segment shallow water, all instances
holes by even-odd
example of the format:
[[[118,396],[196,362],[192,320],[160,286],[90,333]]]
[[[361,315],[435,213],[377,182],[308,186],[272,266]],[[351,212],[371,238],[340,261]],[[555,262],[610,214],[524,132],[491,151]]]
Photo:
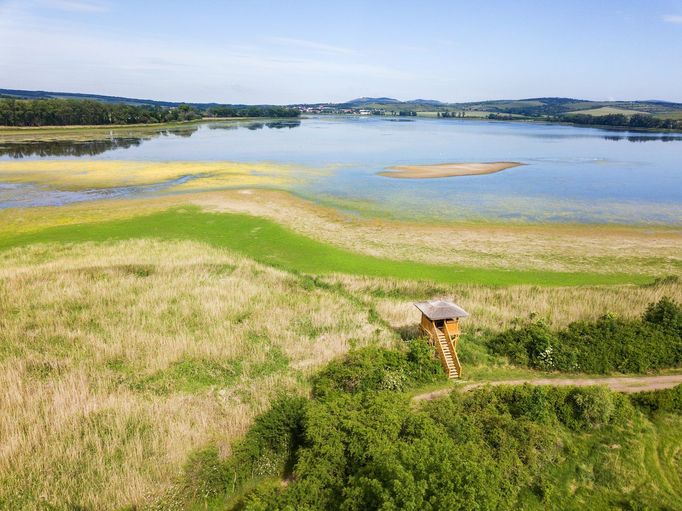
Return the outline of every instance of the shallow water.
[[[0,159],[54,159],[69,158],[135,160],[193,160],[270,161],[330,169],[323,176],[296,182],[290,189],[301,196],[353,211],[416,219],[498,219],[532,221],[648,223],[682,224],[682,135],[618,131],[543,124],[444,119],[359,117],[315,117],[296,121],[207,123],[180,135],[162,131],[144,138],[70,143],[61,141],[49,147],[36,142],[5,144],[0,140]],[[489,175],[423,180],[399,180],[375,175],[390,165],[481,161],[518,161],[526,165]],[[29,187],[0,191],[0,207],[10,207],[7,196],[35,192]],[[81,192],[81,200],[97,199],[100,192]],[[146,190],[127,190],[131,194],[151,192]]]
[[[28,183],[0,183],[0,209],[12,208],[22,208],[46,206],[59,206],[72,203],[106,199],[133,197],[142,197],[146,195],[155,195],[175,186],[185,183],[193,179],[197,179],[201,175],[186,175],[175,179],[149,185],[115,187],[109,188],[73,191],[69,190],[57,190]]]

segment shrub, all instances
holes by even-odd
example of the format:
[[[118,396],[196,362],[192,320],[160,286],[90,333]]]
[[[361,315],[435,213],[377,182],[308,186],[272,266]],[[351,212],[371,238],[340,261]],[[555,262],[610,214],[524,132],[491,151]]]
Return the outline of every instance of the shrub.
[[[350,351],[344,358],[332,362],[313,379],[313,395],[320,399],[337,392],[353,393],[379,390],[402,391],[422,385],[445,380],[445,376],[432,348],[423,340],[410,341],[408,350],[391,350],[375,347],[369,347]]]
[[[579,371],[593,373],[642,373],[682,365],[682,308],[671,300],[664,298],[657,303],[650,305],[641,320],[625,321],[608,314],[593,322],[583,321],[573,323],[563,330],[553,331],[543,323],[534,322],[502,332],[489,339],[488,348],[495,354],[506,356],[512,363],[545,370]]]
[[[281,396],[274,402],[269,411],[257,417],[246,436],[235,448],[235,456],[240,459],[240,470],[250,467],[251,476],[269,476],[283,474],[292,468],[296,449],[300,445],[303,432],[303,420],[307,404],[307,399],[301,397]]]
[[[553,347],[559,343],[555,334],[542,322],[533,322],[522,327],[505,331],[490,339],[489,346],[495,354],[507,356],[511,362],[521,365],[546,368],[546,353],[553,351]]]
[[[677,333],[678,336],[682,336],[682,307],[674,301],[667,297],[663,297],[659,302],[650,304],[645,312],[643,316],[643,321]]]
[[[305,444],[300,451],[294,482],[278,492],[260,492],[245,499],[245,509],[317,509],[338,510],[393,509],[421,510],[495,508],[503,497],[489,478],[491,473],[501,473],[490,454],[460,445],[446,434],[442,427],[426,415],[413,412],[404,396],[387,392],[338,394],[326,400],[311,403],[307,416]]]
[[[266,485],[244,498],[244,509],[326,509],[331,510],[400,509],[425,510],[454,509],[512,509],[522,491],[537,491],[540,498],[550,499],[555,490],[553,481],[542,479],[543,467],[547,467],[561,455],[563,431],[592,431],[611,425],[622,425],[633,412],[628,399],[603,387],[567,388],[526,386],[488,387],[465,393],[452,393],[448,398],[427,403],[422,411],[413,410],[404,396],[390,392],[335,393],[311,402],[306,411],[304,439],[299,449],[292,482],[280,489]]]
[[[219,452],[216,447],[210,447],[194,452],[188,459],[184,468],[183,486],[186,488],[186,497],[192,500],[208,500],[225,493],[228,489],[230,482],[230,471],[226,462],[220,458]]]
[[[682,414],[682,384],[670,389],[641,392],[632,394],[630,399],[635,405],[650,414],[658,412],[664,412]]]
[[[449,398],[460,404],[458,414],[467,413],[482,415],[505,415],[517,420],[523,419],[546,425],[555,425],[560,424],[574,430],[597,429],[608,424],[620,424],[632,411],[629,401],[624,396],[610,391],[604,386],[573,387],[535,386],[527,384],[518,386],[488,386],[469,393],[454,393]]]
[[[239,492],[246,483],[269,477],[277,477],[287,474],[293,469],[295,453],[300,445],[303,431],[303,419],[308,401],[300,397],[282,396],[276,400],[268,411],[258,416],[244,438],[235,445],[233,453],[229,458],[221,459],[217,448],[211,447],[197,451],[190,456],[185,466],[182,484],[184,497],[190,501],[208,501],[219,496],[230,497]]]

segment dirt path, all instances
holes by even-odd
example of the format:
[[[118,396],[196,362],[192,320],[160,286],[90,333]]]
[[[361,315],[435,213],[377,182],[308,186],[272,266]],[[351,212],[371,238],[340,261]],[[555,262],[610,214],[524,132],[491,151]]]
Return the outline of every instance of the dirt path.
[[[581,386],[600,385],[605,385],[612,390],[627,393],[670,388],[682,383],[682,374],[669,375],[630,377],[586,378],[558,378],[505,380],[474,383],[465,383],[449,388],[432,391],[414,396],[412,401],[429,401],[446,395],[454,389],[460,389],[465,392],[486,385],[521,385],[527,383],[533,385]]]

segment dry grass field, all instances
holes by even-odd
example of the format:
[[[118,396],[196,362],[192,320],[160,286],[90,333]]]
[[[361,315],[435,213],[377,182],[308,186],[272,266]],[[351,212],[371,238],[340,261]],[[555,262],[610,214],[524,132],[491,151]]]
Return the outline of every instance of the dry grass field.
[[[509,367],[482,354],[477,335],[504,327],[532,313],[547,318],[557,326],[610,312],[626,317],[638,316],[647,304],[665,295],[682,301],[682,285],[673,278],[646,285],[561,287],[457,285],[399,279],[332,274],[316,277],[256,263],[237,252],[194,241],[142,239],[97,242],[41,243],[37,234],[36,243],[0,250],[0,508],[41,509],[148,507],[172,492],[189,454],[206,445],[219,445],[223,455],[278,392],[307,393],[309,376],[324,363],[356,346],[375,345],[393,346],[416,334],[417,313],[412,301],[443,296],[455,299],[472,314],[466,321],[462,350],[466,377],[512,374]],[[682,242],[678,231],[612,227],[464,225],[423,225],[349,217],[279,192],[247,189],[138,200],[101,201],[57,208],[0,211],[0,236],[35,232],[57,225],[79,226],[135,217],[185,204],[217,212],[246,213],[275,221],[300,234],[331,245],[382,258],[494,268],[644,273],[653,276],[678,275]]]
[[[150,496],[162,492],[177,476],[189,451],[214,440],[227,449],[231,440],[243,433],[249,422],[277,391],[305,392],[305,375],[322,363],[347,350],[351,344],[390,343],[395,337],[389,330],[368,321],[367,310],[339,294],[307,285],[306,279],[264,267],[199,244],[140,241],[105,245],[37,246],[3,253],[0,274],[0,405],[0,504],[26,509],[77,503],[99,509],[110,509],[132,503],[141,504]]]
[[[189,453],[207,444],[218,444],[224,453],[277,392],[307,392],[306,377],[321,365],[352,347],[372,344],[393,345],[416,333],[417,313],[410,302],[423,297],[453,297],[473,314],[464,327],[469,333],[501,327],[534,312],[560,324],[610,311],[628,317],[638,314],[646,304],[666,294],[682,300],[682,286],[676,283],[647,286],[563,288],[455,286],[333,275],[319,281],[256,264],[238,256],[197,243],[142,240],[101,244],[35,245],[3,252],[0,261],[0,432],[0,502],[24,509],[65,508],[68,502],[100,509],[114,509],[126,505],[150,505],[173,486]]]

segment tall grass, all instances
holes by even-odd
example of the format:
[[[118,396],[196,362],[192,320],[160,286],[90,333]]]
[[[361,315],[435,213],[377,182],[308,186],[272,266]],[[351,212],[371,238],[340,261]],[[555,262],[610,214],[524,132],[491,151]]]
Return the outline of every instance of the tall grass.
[[[232,439],[243,434],[252,417],[266,406],[272,394],[282,390],[305,391],[304,376],[314,368],[348,349],[349,345],[390,344],[395,337],[388,329],[368,322],[368,311],[338,294],[310,285],[306,279],[253,263],[198,244],[143,241],[130,241],[117,244],[29,247],[3,254],[0,272],[0,500],[0,506],[27,509],[54,506],[62,509],[75,504],[104,509],[142,503],[171,484],[191,450],[210,441],[227,452]]]
[[[619,266],[614,247],[602,251],[597,232],[584,237],[567,257],[551,264],[553,237],[540,228],[523,228],[506,236],[484,228],[464,227],[467,243],[458,246],[451,227],[435,228],[420,237],[417,226],[387,223],[348,222],[329,211],[321,216],[318,210],[288,197],[265,204],[278,194],[227,193],[196,196],[190,200],[222,208],[227,196],[236,210],[284,221],[290,230],[262,218],[243,215],[210,214],[191,209],[163,212],[168,206],[191,202],[185,197],[0,212],[0,507],[31,509],[85,507],[113,509],[128,505],[145,506],[174,486],[189,453],[205,445],[215,446],[222,457],[277,393],[306,394],[310,372],[354,346],[389,346],[417,335],[418,314],[411,301],[441,297],[453,298],[472,314],[463,324],[466,336],[461,344],[470,364],[490,362],[474,350],[477,332],[503,328],[532,313],[548,318],[557,326],[611,312],[628,318],[665,295],[682,301],[682,285],[673,278],[655,284],[564,287],[514,285],[505,287],[462,284],[457,281],[515,284],[525,282],[570,284],[632,281],[630,274],[659,275],[678,264],[674,234],[664,233],[658,238],[635,233],[623,242],[633,255]],[[491,238],[508,247],[531,240],[530,248],[505,255]],[[558,246],[567,246],[572,230],[564,231]],[[608,261],[608,267],[589,268],[599,258]],[[453,275],[453,267],[468,262],[462,273]],[[639,272],[642,260],[652,264]]]
[[[131,504],[142,505],[172,486],[189,452],[208,443],[228,454],[232,440],[242,435],[255,415],[265,408],[273,395],[281,391],[307,392],[307,374],[353,346],[395,344],[403,336],[414,336],[418,315],[410,301],[441,296],[453,297],[473,314],[463,326],[469,334],[480,328],[494,328],[532,312],[551,314],[560,322],[589,317],[606,309],[624,314],[665,294],[681,299],[681,286],[673,281],[655,286],[566,288],[455,286],[338,275],[316,279],[259,265],[247,259],[194,242],[132,240],[119,242],[34,245],[6,250],[0,256],[0,458],[0,504],[32,510],[49,505],[64,509],[73,504],[109,509]]]

